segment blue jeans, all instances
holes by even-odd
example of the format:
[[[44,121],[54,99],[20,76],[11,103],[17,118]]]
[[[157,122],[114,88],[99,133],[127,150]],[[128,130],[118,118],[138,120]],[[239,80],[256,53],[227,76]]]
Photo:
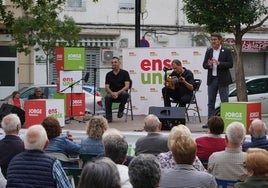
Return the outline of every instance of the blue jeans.
[[[213,79],[210,85],[208,85],[208,119],[213,116],[215,115],[215,105],[217,93],[219,92],[219,97],[220,95],[221,102],[228,102],[229,88],[229,86],[220,87],[218,83],[218,79],[217,77],[213,77]]]

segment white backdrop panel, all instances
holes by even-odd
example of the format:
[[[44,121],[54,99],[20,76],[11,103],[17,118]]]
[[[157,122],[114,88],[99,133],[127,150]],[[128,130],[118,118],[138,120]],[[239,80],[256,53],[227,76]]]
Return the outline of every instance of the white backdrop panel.
[[[207,113],[207,92],[206,79],[207,71],[203,69],[202,65],[206,49],[207,48],[201,47],[203,48],[143,48],[123,49],[123,68],[128,71],[129,71],[131,79],[133,80],[132,93],[133,110],[136,115],[144,114],[148,114],[149,108],[151,106],[163,106],[162,91],[164,78],[164,74],[163,67],[170,65],[173,59],[178,59],[183,62],[183,66],[192,71],[194,75],[194,78],[202,79],[202,83],[199,91],[197,94],[197,99],[200,109],[201,115],[206,117]]]

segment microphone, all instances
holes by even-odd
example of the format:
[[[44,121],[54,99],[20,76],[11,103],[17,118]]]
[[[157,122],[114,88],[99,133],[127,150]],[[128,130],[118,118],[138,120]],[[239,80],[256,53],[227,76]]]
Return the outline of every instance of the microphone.
[[[163,71],[173,70],[173,68],[169,67],[171,68],[164,66]]]
[[[84,81],[87,82],[89,78],[89,73],[88,71],[84,77]]]

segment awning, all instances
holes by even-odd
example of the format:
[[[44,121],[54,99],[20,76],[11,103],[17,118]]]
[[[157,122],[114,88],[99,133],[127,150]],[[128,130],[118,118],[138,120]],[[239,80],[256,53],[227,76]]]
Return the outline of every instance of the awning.
[[[110,47],[114,47],[115,45],[115,40],[110,38],[83,38],[85,39],[80,39],[80,40],[77,45],[79,47],[107,47],[105,48]],[[60,46],[61,43],[67,43],[64,41],[58,41],[56,45],[56,46]],[[67,45],[68,47],[68,44]]]
[[[86,38],[79,41],[78,46],[85,47],[113,47],[115,46],[115,42],[114,39],[107,38],[103,38],[97,39],[99,38],[93,38],[95,39],[91,38],[89,39]]]

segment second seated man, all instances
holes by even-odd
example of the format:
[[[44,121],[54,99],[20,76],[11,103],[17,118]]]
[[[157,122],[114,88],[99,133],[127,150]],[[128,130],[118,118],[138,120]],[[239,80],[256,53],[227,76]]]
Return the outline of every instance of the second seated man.
[[[117,57],[113,57],[112,60],[112,71],[111,71],[106,74],[105,85],[105,89],[107,93],[105,97],[105,106],[106,118],[108,122],[112,122],[113,119],[112,114],[112,103],[115,102],[120,102],[117,117],[122,119],[125,106],[125,105],[129,96],[128,90],[130,86],[130,77],[128,72],[127,71],[120,68],[121,63],[119,58]]]
[[[165,81],[165,86],[162,90],[162,93],[164,101],[164,106],[166,107],[170,107],[171,105],[171,98],[179,102],[179,107],[185,107],[187,103],[189,103],[191,99],[193,94],[194,84],[194,77],[192,72],[184,67],[182,65],[181,61],[177,59],[174,59],[171,64],[173,71],[167,78]]]

